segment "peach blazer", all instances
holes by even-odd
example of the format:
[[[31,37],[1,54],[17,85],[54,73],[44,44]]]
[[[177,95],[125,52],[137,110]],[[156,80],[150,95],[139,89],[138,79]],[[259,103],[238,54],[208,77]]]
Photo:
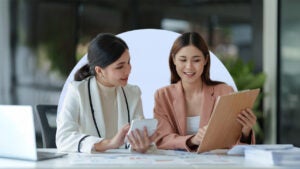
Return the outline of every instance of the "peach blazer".
[[[156,142],[157,147],[161,149],[182,149],[188,151],[193,151],[186,145],[186,141],[194,135],[186,135],[186,105],[184,97],[183,89],[181,81],[175,83],[157,90],[155,95],[154,118],[158,119],[158,126],[157,131],[159,136]],[[200,110],[200,122],[199,127],[202,127],[208,124],[216,98],[221,95],[227,94],[233,92],[232,87],[226,84],[221,84],[210,86],[203,84],[204,95],[204,99],[205,98],[202,110]],[[252,133],[251,143],[255,144],[255,139],[253,131]],[[242,144],[238,139],[237,144]]]

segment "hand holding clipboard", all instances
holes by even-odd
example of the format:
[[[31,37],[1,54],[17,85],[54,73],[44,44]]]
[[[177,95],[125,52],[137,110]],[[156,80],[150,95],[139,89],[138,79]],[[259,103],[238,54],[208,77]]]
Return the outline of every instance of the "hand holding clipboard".
[[[214,149],[218,149],[229,148],[235,144],[240,136],[242,127],[240,123],[236,120],[239,113],[243,110],[247,108],[252,108],[257,97],[259,93],[260,89],[255,89],[251,90],[247,90],[233,93],[227,95],[219,96],[216,101],[211,117],[209,121],[207,129],[202,141],[197,151],[199,153],[209,151]]]

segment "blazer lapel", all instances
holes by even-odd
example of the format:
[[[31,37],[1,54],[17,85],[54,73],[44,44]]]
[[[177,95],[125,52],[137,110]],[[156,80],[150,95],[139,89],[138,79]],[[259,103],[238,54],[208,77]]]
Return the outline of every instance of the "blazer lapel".
[[[182,86],[181,81],[180,81],[175,84],[175,90],[173,93],[174,99],[173,103],[174,111],[175,114],[174,114],[178,128],[179,131],[178,131],[180,135],[186,135],[186,106],[185,97],[184,95]]]
[[[204,96],[203,107],[200,114],[200,126],[198,127],[202,127],[208,124],[208,122],[211,116],[212,111],[214,104],[215,97],[214,94],[214,87],[212,86],[207,86],[204,82],[203,84]]]
[[[181,82],[179,80],[179,82],[175,84],[175,89],[173,93],[172,92],[174,99],[173,104],[174,110],[174,114],[178,128],[178,132],[182,135],[186,135],[186,113],[187,115],[186,108],[186,103]],[[208,86],[204,83],[203,89],[204,91],[204,96],[203,107],[201,111],[200,109],[200,122],[199,127],[203,127],[203,126],[207,125],[211,115],[215,100],[214,89],[212,86]]]
[[[90,92],[93,105],[95,119],[97,124],[97,126],[99,130],[101,137],[106,137],[105,124],[103,113],[102,104],[99,93],[99,88],[98,90],[97,82],[95,77],[93,77],[92,79],[91,77],[90,86],[91,91]]]
[[[127,122],[128,124],[128,114],[127,110],[126,101],[121,87],[118,87],[117,90],[117,99],[118,115],[118,132]],[[124,92],[126,92],[125,90],[124,88]]]

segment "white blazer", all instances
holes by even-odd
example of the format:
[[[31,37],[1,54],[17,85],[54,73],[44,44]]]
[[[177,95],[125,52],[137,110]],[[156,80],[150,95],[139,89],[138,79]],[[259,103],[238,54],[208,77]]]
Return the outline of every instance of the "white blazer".
[[[80,81],[72,81],[69,85],[60,111],[57,116],[57,123],[56,144],[59,151],[78,152],[85,152],[89,153],[92,152],[94,144],[99,142],[104,139],[106,135],[105,130],[105,123],[102,111],[102,105],[95,77],[91,77],[90,84],[90,92],[96,121],[101,137],[99,138],[93,119],[90,104],[88,88],[88,79]],[[124,89],[127,99],[130,115],[130,121],[139,118],[144,118],[141,99],[141,92],[138,86],[131,85],[127,84]],[[118,124],[118,130],[128,122],[128,115],[125,98],[121,87],[117,87]]]

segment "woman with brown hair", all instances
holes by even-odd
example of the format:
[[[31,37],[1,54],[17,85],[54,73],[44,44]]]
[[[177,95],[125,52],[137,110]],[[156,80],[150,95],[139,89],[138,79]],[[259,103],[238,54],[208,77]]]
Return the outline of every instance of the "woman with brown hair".
[[[171,49],[169,57],[169,65],[171,73],[171,84],[156,91],[155,98],[154,117],[158,119],[158,126],[157,130],[158,138],[156,142],[157,147],[161,149],[180,149],[188,151],[195,151],[201,143],[206,130],[207,125],[211,115],[215,101],[218,96],[227,94],[233,92],[232,87],[222,82],[214,81],[210,79],[210,56],[208,48],[202,37],[197,32],[189,32],[183,34],[176,39]],[[253,134],[252,128],[256,122],[256,117],[251,109],[244,109],[239,115],[237,120],[242,126],[241,138],[236,143],[255,143],[254,132]]]

